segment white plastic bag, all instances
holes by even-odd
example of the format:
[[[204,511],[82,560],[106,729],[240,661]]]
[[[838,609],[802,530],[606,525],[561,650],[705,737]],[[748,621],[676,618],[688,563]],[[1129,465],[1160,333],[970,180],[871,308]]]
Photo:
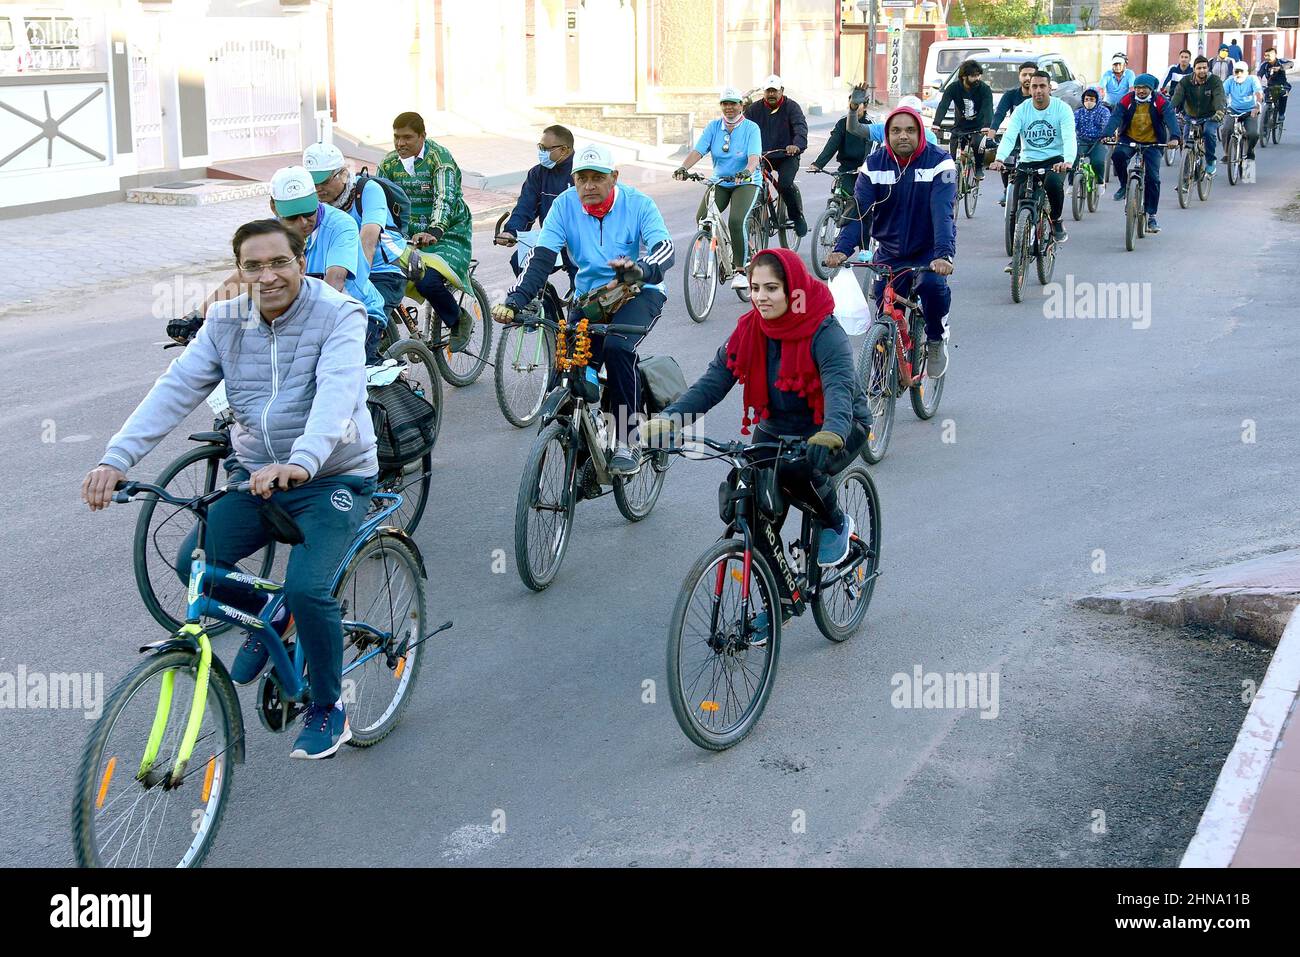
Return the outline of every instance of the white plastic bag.
[[[841,268],[828,283],[835,302],[835,316],[848,336],[858,336],[865,333],[871,321],[871,308],[860,285],[857,277],[851,268]]]

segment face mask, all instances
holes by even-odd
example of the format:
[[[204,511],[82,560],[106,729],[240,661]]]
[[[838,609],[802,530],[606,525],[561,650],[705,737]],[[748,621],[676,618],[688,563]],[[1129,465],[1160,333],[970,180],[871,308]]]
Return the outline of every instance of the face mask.
[[[555,160],[551,158],[550,151],[540,150],[539,148],[538,153],[538,159],[540,164],[547,169],[553,169],[557,164]]]
[[[1150,95],[1143,95],[1135,94],[1135,98],[1137,102],[1142,103],[1150,102]]]

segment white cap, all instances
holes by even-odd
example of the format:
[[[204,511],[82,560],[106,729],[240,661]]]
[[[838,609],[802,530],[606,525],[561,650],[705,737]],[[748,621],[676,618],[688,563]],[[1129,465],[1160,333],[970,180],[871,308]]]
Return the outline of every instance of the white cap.
[[[1111,61],[1112,65],[1116,63],[1127,63],[1127,57],[1121,54],[1115,54]]]
[[[773,74],[768,76],[765,82],[764,89],[783,89],[783,82],[780,76],[776,74]]]
[[[897,107],[907,107],[920,112],[925,104],[919,97],[912,95],[901,97],[897,104]]]
[[[582,170],[593,170],[605,173],[613,173],[617,168],[610,150],[605,146],[593,143],[583,147],[575,156],[572,169],[575,173]]]
[[[1249,73],[1250,71],[1250,66],[1248,62],[1243,59],[1235,62],[1234,67],[1234,72],[1240,70],[1244,70]]]
[[[744,98],[744,94],[735,87],[729,86],[723,88],[720,94],[719,102],[743,102]]]
[[[340,150],[332,144],[320,142],[308,147],[303,154],[303,164],[306,170],[313,175],[313,180],[318,183],[323,181],[336,171],[344,167],[345,163],[344,157]]]
[[[312,175],[302,166],[291,166],[277,170],[271,181],[271,196],[277,212],[283,216],[292,216],[314,211],[319,204]]]

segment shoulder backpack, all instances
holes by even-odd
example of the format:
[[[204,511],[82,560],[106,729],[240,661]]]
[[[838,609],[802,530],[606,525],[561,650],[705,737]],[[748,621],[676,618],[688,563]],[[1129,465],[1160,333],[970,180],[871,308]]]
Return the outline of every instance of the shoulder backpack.
[[[362,208],[362,197],[367,181],[373,180],[381,186],[385,193],[388,209],[399,232],[403,230],[411,215],[411,201],[402,187],[386,178],[369,174],[368,169],[363,167],[357,175],[354,202],[360,212]]]

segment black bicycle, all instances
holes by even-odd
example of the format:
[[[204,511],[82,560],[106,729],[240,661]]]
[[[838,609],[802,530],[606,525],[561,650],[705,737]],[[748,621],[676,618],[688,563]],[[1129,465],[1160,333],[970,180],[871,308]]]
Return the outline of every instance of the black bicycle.
[[[613,443],[606,424],[611,412],[603,381],[588,364],[589,335],[644,334],[650,330],[631,325],[555,322],[537,313],[516,322],[550,328],[557,342],[557,378],[539,413],[539,431],[524,467],[517,496],[514,535],[516,563],[521,580],[528,588],[541,592],[553,582],[568,548],[576,503],[613,492],[617,508],[628,521],[637,522],[647,517],[659,497],[668,463],[660,457],[644,459],[635,475],[612,475],[609,470],[609,456]],[[643,388],[641,415],[658,410],[648,409]]]
[[[1017,171],[1017,176],[1024,179],[1026,188],[1019,189],[1016,206],[1011,271],[1011,294],[1014,303],[1021,303],[1024,297],[1024,286],[1029,260],[1034,260],[1039,283],[1045,285],[1050,281],[1054,270],[1056,247],[1050,215],[1050,204],[1045,187],[1046,177],[1052,171],[1045,167],[1029,167]]]
[[[666,451],[725,461],[732,467],[719,489],[719,514],[725,526],[721,539],[698,558],[685,577],[669,622],[666,651],[670,698],[679,727],[696,746],[718,751],[736,744],[754,728],[772,692],[785,620],[811,609],[818,628],[830,641],[841,642],[856,634],[865,618],[879,573],[881,518],[878,492],[865,469],[854,463],[835,477],[841,509],[853,519],[855,529],[845,561],[824,570],[815,560],[820,526],[813,504],[794,499],[787,503],[777,480],[777,464],[806,456],[807,444],[798,438],[750,445],[699,438],[683,448]],[[787,552],[779,538],[790,504],[802,512],[800,535]]]
[[[824,210],[819,216],[812,230],[812,267],[815,275],[822,280],[829,280],[839,271],[838,267],[827,267],[824,260],[833,250],[843,224],[850,215],[856,216],[856,203],[851,190],[843,187],[843,174],[820,169],[813,171],[810,167],[809,171],[834,177],[831,191]]]
[[[1275,145],[1280,143],[1284,125],[1284,115],[1279,112],[1282,99],[1285,94],[1285,89],[1279,85],[1273,85],[1266,88],[1261,119],[1259,144],[1265,148],[1270,141]]]
[[[1129,161],[1126,178],[1125,213],[1125,246],[1127,251],[1132,251],[1136,244],[1136,239],[1145,237],[1147,230],[1147,216],[1145,212],[1145,179],[1147,175],[1145,156],[1145,149],[1152,147],[1163,150],[1167,148],[1168,144],[1141,144],[1129,140],[1125,145],[1134,149]]]
[[[1180,207],[1184,209],[1189,208],[1192,185],[1195,184],[1197,195],[1202,202],[1207,201],[1212,187],[1213,177],[1206,174],[1206,157],[1207,143],[1204,133],[1205,119],[1191,119],[1186,125],[1184,134],[1187,140],[1184,150],[1177,190]],[[1214,149],[1216,144],[1210,144],[1209,149]]]

